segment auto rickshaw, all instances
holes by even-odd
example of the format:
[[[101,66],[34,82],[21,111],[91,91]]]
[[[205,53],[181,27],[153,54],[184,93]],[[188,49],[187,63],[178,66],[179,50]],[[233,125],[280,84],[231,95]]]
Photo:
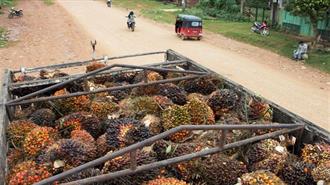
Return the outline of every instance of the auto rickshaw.
[[[195,38],[199,40],[202,38],[202,19],[196,16],[190,15],[179,14],[176,18],[175,29],[175,31],[180,38],[184,40],[188,38]]]

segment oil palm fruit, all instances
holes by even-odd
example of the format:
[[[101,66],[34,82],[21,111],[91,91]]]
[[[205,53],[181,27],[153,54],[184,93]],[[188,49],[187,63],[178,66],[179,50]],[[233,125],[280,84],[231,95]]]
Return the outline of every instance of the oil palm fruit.
[[[24,152],[20,149],[16,148],[18,149],[9,148],[8,150],[7,157],[7,164],[9,169],[10,169],[14,166],[20,162],[22,162],[24,159]]]
[[[184,181],[174,178],[167,178],[161,177],[163,178],[157,178],[159,179],[152,180],[146,183],[146,185],[190,185]]]
[[[249,102],[248,103],[248,114],[249,120],[259,120],[268,121],[272,121],[273,116],[273,112],[272,109],[269,104],[263,101],[259,98],[250,98]]]
[[[277,153],[273,153],[271,154],[265,158],[265,159],[253,164],[252,167],[253,170],[266,170],[276,174],[284,167],[286,160],[287,156],[286,155],[282,155]]]
[[[44,149],[55,142],[57,138],[58,137],[56,132],[53,128],[49,127],[37,127],[27,134],[24,140],[23,144],[23,148],[26,154],[27,154],[30,156],[35,156],[37,155]]]
[[[302,154],[301,155],[304,161],[311,164],[317,165],[319,161],[328,160],[330,160],[330,145],[325,143],[317,143],[315,144],[306,144],[302,150]]]
[[[126,98],[127,98],[131,91],[129,90],[131,89],[122,89],[124,90],[119,90],[109,91],[108,93],[109,95],[114,97],[114,101],[118,102]],[[105,83],[105,85],[107,88],[113,87],[117,87],[125,85],[128,85],[128,83],[119,83],[109,82]]]
[[[138,74],[135,72],[124,72],[120,73],[117,73],[112,76],[114,80],[114,82],[120,83],[123,82],[133,83],[134,79],[134,77]]]
[[[11,185],[28,185],[33,184],[51,176],[51,173],[46,169],[48,168],[40,166],[37,168],[30,168],[14,174],[8,184]]]
[[[107,125],[106,136],[107,143],[109,147],[113,150],[119,149],[120,148],[148,138],[149,136],[149,130],[139,121],[134,119],[128,118],[120,118],[118,119],[108,120],[106,124]]]
[[[187,108],[191,118],[191,123],[195,125],[202,125],[213,124],[215,123],[215,119],[214,114],[211,108],[204,102],[203,102],[196,98],[195,98],[191,100],[185,105]]]
[[[39,126],[29,120],[18,120],[10,123],[7,128],[7,136],[9,143],[17,147],[21,147],[27,134],[34,129],[38,127]]]
[[[248,173],[246,167],[243,162],[233,159],[231,159],[225,155],[221,154],[215,154],[210,156],[205,159],[200,159],[192,162],[192,168],[188,169],[191,170],[191,174],[195,174],[192,176],[198,176],[202,179],[209,185],[219,185],[217,184],[226,185],[232,185],[236,183],[238,178],[242,176],[244,173]]]
[[[106,138],[106,134],[104,134],[100,136],[96,141],[97,150],[99,158],[101,156],[103,156],[108,153],[108,152],[112,150],[113,147],[109,146]]]
[[[162,108],[160,109],[165,109],[172,105],[173,105],[173,104],[172,100],[165,96],[157,95],[156,95],[152,97],[157,104]]]
[[[98,62],[94,62],[86,66],[86,73],[96,70],[102,68],[106,67],[106,64]]]
[[[287,149],[281,145],[278,141],[271,139],[267,139],[260,142],[254,144],[250,147],[249,148],[245,154],[245,156],[247,160],[250,164],[258,162],[263,160],[267,158],[270,154],[277,153],[283,156],[287,156],[288,154]]]
[[[7,178],[7,182],[8,182],[19,173],[30,169],[35,169],[37,168],[37,164],[32,160],[26,160],[28,161],[24,161],[17,164],[12,167],[6,177]]]
[[[40,126],[42,126],[55,127],[55,123],[56,117],[55,113],[52,110],[45,108],[41,109],[39,109],[32,113],[29,117],[29,119]]]
[[[109,115],[119,110],[119,108],[117,104],[112,101],[108,98],[106,97],[102,97],[104,98],[100,98],[94,99],[91,103],[90,108],[90,112],[97,116],[99,119],[103,120],[108,119],[108,115]]]
[[[174,84],[170,83],[165,83],[167,84],[163,84],[159,85],[159,94],[163,96],[165,96],[171,99],[173,103],[180,105],[184,105],[186,103],[187,99],[186,93],[183,89],[179,87]]]
[[[81,111],[85,111],[89,109],[90,101],[89,97],[84,95],[80,96],[72,97],[68,98],[60,99],[54,101],[56,108],[62,113],[67,113]],[[66,89],[62,89],[57,91],[54,93],[54,96],[60,96],[69,94]]]
[[[211,93],[207,103],[211,108],[214,112],[217,117],[220,117],[223,113],[227,113],[235,108],[238,102],[239,98],[237,94],[237,93],[232,90],[228,89],[219,89],[221,90],[217,90]]]
[[[201,77],[201,78],[190,80],[181,81],[179,84],[179,86],[183,87],[188,93],[199,93],[205,95],[207,95],[211,93],[217,89],[216,85],[208,78],[210,77]]]
[[[145,115],[149,114],[153,114],[158,115],[160,111],[160,108],[156,102],[152,97],[144,96],[140,97],[136,97],[125,99],[124,100],[120,102],[120,105],[121,109],[126,116],[129,117],[134,117],[138,119],[140,119],[144,117]]]
[[[199,93],[189,93],[187,97],[188,101],[191,101],[193,99],[197,99],[203,102],[205,102],[207,100],[206,96],[203,95]]]
[[[190,124],[191,118],[191,117],[187,108],[187,107],[177,105],[173,105],[166,109],[162,112],[163,127],[166,131],[167,130],[177,127],[177,126]],[[179,141],[183,139],[190,134],[189,133],[188,131],[182,131],[180,132],[179,132],[170,136],[170,139],[174,141]]]
[[[313,179],[311,172],[314,167],[313,165],[306,163],[302,161],[299,161],[295,162],[286,162],[283,168],[279,173],[279,175],[283,181],[289,185],[316,185],[316,183]]]
[[[87,178],[96,176],[101,175],[101,171],[98,169],[93,168],[89,168],[89,169],[84,170],[76,174],[71,175],[67,177],[60,181],[62,183],[66,183],[78,180]],[[91,183],[91,185],[103,185],[103,183]]]
[[[145,116],[141,121],[147,128],[149,128],[150,135],[156,135],[161,133],[162,131],[163,133],[163,129],[160,118],[156,116],[149,114]]]
[[[115,179],[105,182],[109,185],[127,185],[125,184],[139,185],[146,181],[153,179],[158,175],[159,171],[160,170],[154,169],[150,170],[149,170],[141,172],[136,174],[123,177],[118,179]],[[118,157],[106,162],[103,167],[102,172],[103,174],[107,174],[107,173],[125,169],[130,168],[130,154],[128,153],[124,155],[119,157]],[[142,150],[137,150],[136,153],[136,162],[137,166],[143,165],[145,164],[149,164],[153,162],[156,162],[156,158],[152,156],[154,155],[153,154]]]
[[[326,182],[326,183],[330,183],[330,160],[325,160],[327,161],[321,161],[317,166],[317,167],[312,170],[312,174],[314,181],[320,181],[322,180]]]
[[[96,158],[98,154],[97,153],[97,149],[96,142],[92,136],[86,131],[84,130],[75,130],[71,132],[71,139],[79,141],[85,145],[86,149],[87,151],[88,149],[88,155],[90,159]]]
[[[286,185],[282,180],[273,173],[268,171],[260,170],[258,171],[257,171],[249,173],[246,173],[241,177],[242,183],[240,184],[245,185]]]

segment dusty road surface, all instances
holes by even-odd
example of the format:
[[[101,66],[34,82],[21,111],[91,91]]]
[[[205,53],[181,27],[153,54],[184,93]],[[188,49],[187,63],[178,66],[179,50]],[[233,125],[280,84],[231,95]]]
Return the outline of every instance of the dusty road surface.
[[[171,48],[189,57],[203,65],[210,68],[223,75],[243,85],[261,95],[302,116],[330,130],[330,107],[329,75],[326,75],[298,64],[294,64],[286,59],[275,54],[211,34],[202,41],[182,41],[175,36],[172,26],[158,24],[137,16],[137,27],[135,32],[131,32],[127,29],[125,16],[129,11],[117,8],[107,8],[104,2],[89,0],[58,0],[58,3],[62,5],[88,33],[100,42],[102,42],[106,50],[113,55],[160,50]]]
[[[30,67],[43,66],[55,63],[61,63],[72,60],[85,59],[91,56],[89,41],[89,36],[84,32],[82,28],[75,24],[71,17],[62,7],[57,4],[51,6],[47,6],[41,1],[22,0],[18,3],[17,8],[23,9],[25,15],[21,18],[9,19],[7,17],[7,11],[4,10],[5,14],[0,15],[0,26],[7,28],[10,32],[9,38],[11,42],[10,42],[9,47],[0,49],[0,71],[6,68],[16,69],[20,67]]]

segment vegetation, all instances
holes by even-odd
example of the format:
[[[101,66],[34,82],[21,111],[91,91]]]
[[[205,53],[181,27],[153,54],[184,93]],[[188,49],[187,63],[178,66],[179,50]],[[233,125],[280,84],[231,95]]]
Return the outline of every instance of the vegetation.
[[[3,28],[0,27],[0,48],[2,48],[6,46],[7,44],[7,31]]]
[[[13,4],[13,0],[0,0],[0,8],[5,6],[9,6]]]
[[[292,12],[296,15],[305,16],[309,17],[310,20],[313,27],[314,34],[316,35],[316,41],[317,43],[320,37],[320,34],[317,28],[317,24],[318,20],[321,20],[326,18],[326,17],[330,12],[329,13],[330,1],[328,0],[293,0],[295,1],[290,1],[289,5],[287,7],[288,10]]]
[[[43,1],[46,5],[50,5],[54,4],[53,0],[43,0]]]

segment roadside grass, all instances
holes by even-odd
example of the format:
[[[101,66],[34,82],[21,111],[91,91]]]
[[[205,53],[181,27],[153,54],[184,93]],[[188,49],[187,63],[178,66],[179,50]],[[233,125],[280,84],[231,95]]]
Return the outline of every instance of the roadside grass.
[[[8,41],[7,40],[7,35],[6,37],[7,32],[6,29],[0,27],[0,48],[3,48],[7,46]]]
[[[198,8],[187,9],[188,14],[194,14],[198,16],[203,16],[204,20],[203,24],[205,30],[224,35],[224,36],[256,46],[267,49],[286,57],[291,58],[293,50],[296,49],[299,38],[291,35],[273,30],[272,29],[269,36],[265,37],[251,32],[249,27],[253,24],[249,22],[234,22],[216,19],[205,18]],[[145,17],[160,22],[172,24],[174,25],[176,15],[183,12],[175,4],[166,4],[162,2],[153,0],[141,0],[137,1],[133,0],[121,0],[119,1],[113,1],[115,5],[125,8],[129,10],[138,11]],[[326,72],[330,74],[330,52],[323,52],[312,50],[309,54],[309,59],[305,61],[307,64]],[[165,11],[167,10],[174,10],[172,11]]]
[[[49,6],[50,5],[54,4],[54,1],[52,0],[43,0],[44,3]]]

